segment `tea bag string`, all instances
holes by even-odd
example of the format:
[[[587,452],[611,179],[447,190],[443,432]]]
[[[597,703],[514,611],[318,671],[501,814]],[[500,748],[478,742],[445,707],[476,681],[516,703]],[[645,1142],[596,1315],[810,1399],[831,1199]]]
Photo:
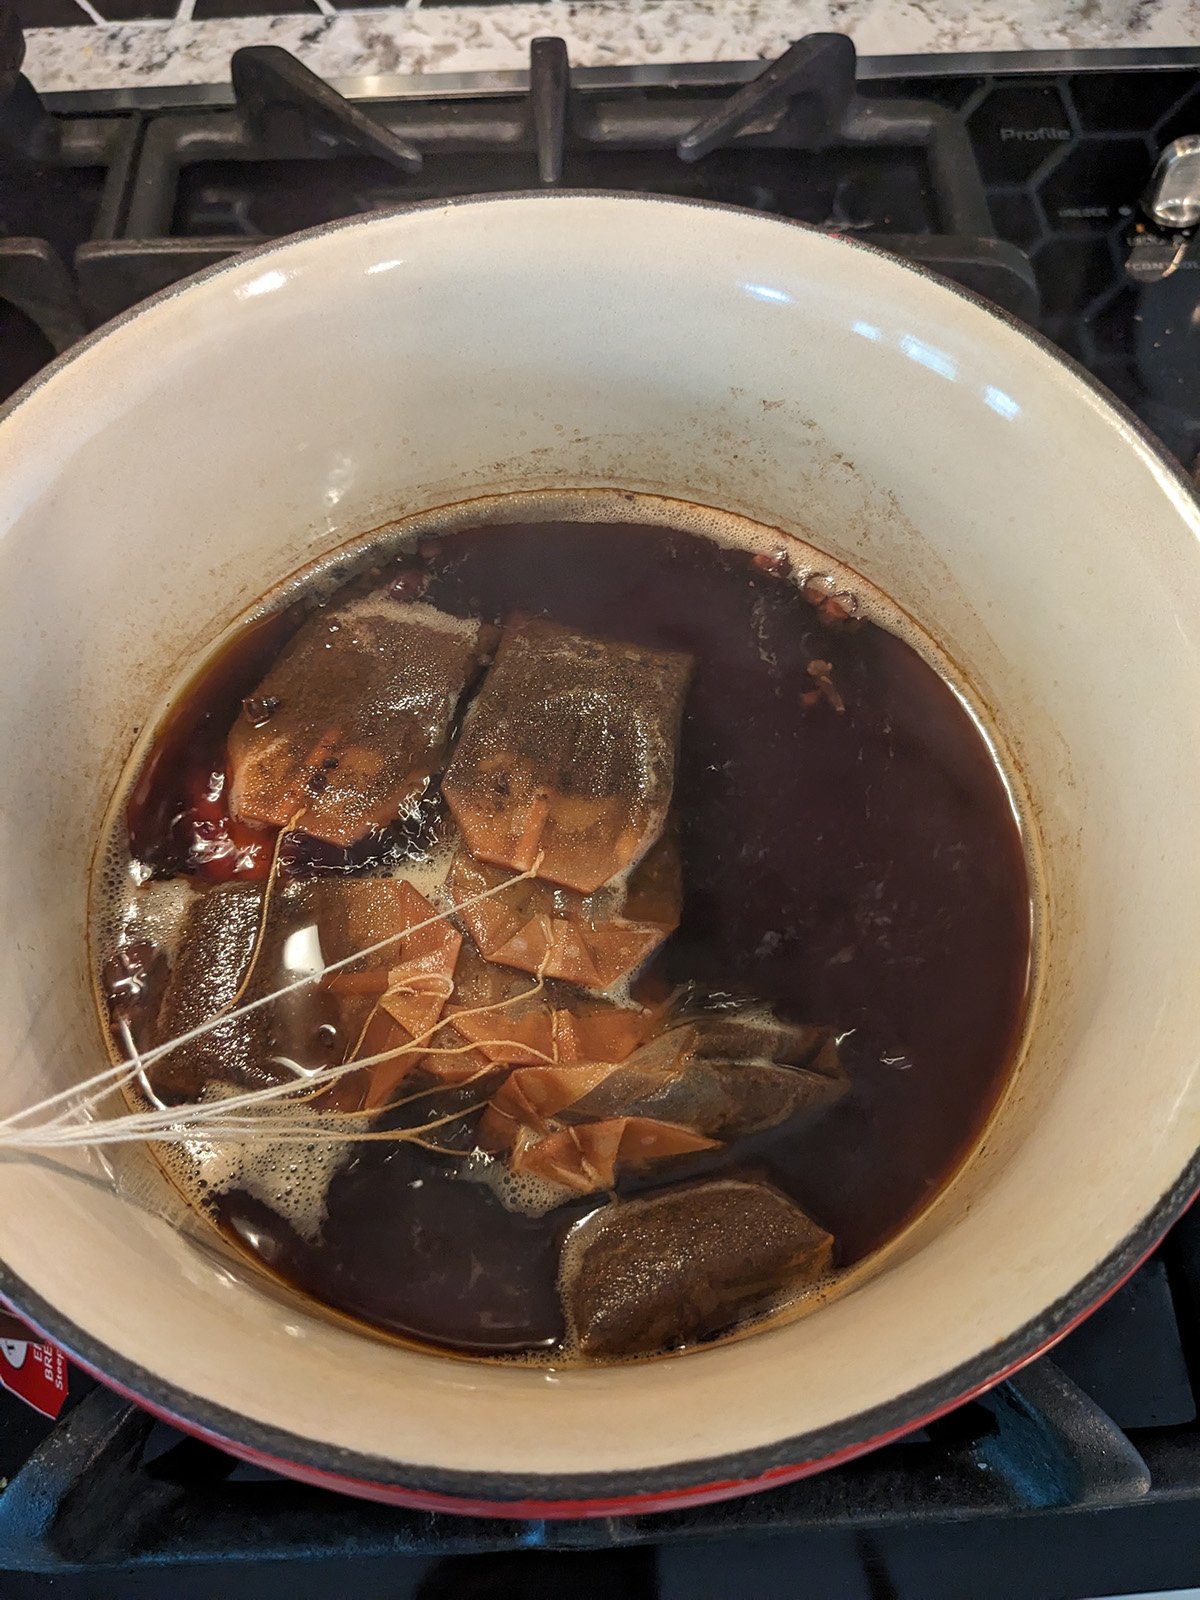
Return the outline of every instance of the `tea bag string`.
[[[251,954],[241,981],[229,1001],[216,1012],[212,1020],[224,1018],[235,1008],[250,987],[264,945],[269,915],[286,837],[297,825],[306,813],[306,808],[299,808],[277,833],[266,878]],[[128,1020],[121,1017],[116,1028],[133,1070],[123,1079],[118,1077],[99,1091],[71,1104],[52,1121],[52,1125],[58,1125],[91,1108],[101,1099],[124,1083],[136,1079],[146,1098],[159,1110],[168,1109],[156,1092],[138,1050]]]
[[[300,1085],[293,1079],[212,1101],[183,1103],[147,1112],[127,1112],[118,1117],[79,1123],[60,1117],[33,1126],[0,1127],[0,1148],[38,1148],[93,1147],[109,1144],[203,1138],[240,1141],[248,1138],[277,1143],[356,1142],[362,1139],[414,1142],[450,1156],[465,1153],[424,1142],[422,1135],[480,1110],[485,1102],[459,1107],[447,1114],[412,1127],[364,1130],[356,1125],[361,1113],[338,1111],[296,1115],[296,1105],[341,1077],[408,1054],[424,1057],[464,1055],[477,1049],[482,1041],[468,1041],[458,1046],[430,1046],[429,1042],[448,1022],[440,1016],[422,1033],[391,1049],[316,1071]],[[544,989],[544,960],[533,984],[513,996],[457,1011],[459,1017],[486,1015],[537,996]],[[490,1061],[459,1084],[440,1084],[402,1099],[391,1108],[463,1087],[497,1069]],[[86,1110],[118,1086],[111,1083],[70,1111]],[[260,1114],[264,1104],[283,1099],[282,1118]],[[548,1061],[545,1054],[517,1041],[495,1040],[487,1042],[515,1046]],[[131,1075],[141,1070],[131,1038],[134,1060],[128,1065]],[[414,973],[413,980],[425,981],[436,975]],[[257,1109],[258,1115],[231,1115]]]
[[[90,1078],[47,1097],[0,1120],[0,1144],[5,1133],[20,1127],[30,1118],[45,1117],[47,1113],[97,1091],[110,1092],[182,1046],[208,1035],[215,1029],[239,1017],[243,1017],[303,989],[333,973],[391,947],[409,937],[448,920],[453,915],[506,892],[516,884],[536,877],[543,859],[540,852],[530,868],[501,883],[457,902],[453,910],[440,912],[324,966],[320,972],[306,973],[273,991],[220,1012],[179,1035],[147,1051],[122,1060]],[[349,1064],[355,1069],[374,1064],[370,1058]],[[278,1086],[294,1092],[295,1083]]]
[[[223,1023],[237,1017],[248,1015],[359,961],[390,947],[411,936],[448,920],[452,915],[505,892],[517,883],[536,877],[543,857],[540,852],[531,868],[489,889],[456,903],[452,911],[439,912],[432,916],[324,966],[320,972],[308,973],[273,991],[215,1016],[141,1055],[143,1066],[149,1066],[180,1046],[205,1036]]]
[[[235,1013],[239,1003],[243,998],[252,982],[265,941],[270,909],[276,886],[285,839],[306,814],[306,808],[299,808],[277,834],[266,878],[254,941],[245,972],[229,1002],[218,1010],[210,1022],[221,1020]]]
[[[125,1113],[116,1118],[80,1123],[64,1122],[62,1118],[30,1126],[0,1124],[0,1149],[99,1145],[161,1138],[224,1137],[226,1132],[245,1132],[250,1124],[232,1115],[281,1100],[293,1102],[346,1076],[407,1054],[460,1055],[478,1048],[475,1041],[456,1047],[429,1047],[428,1041],[447,1024],[441,1017],[429,1029],[397,1047],[322,1069],[299,1084],[293,1079],[207,1102],[185,1102],[153,1111]],[[357,1138],[363,1130],[332,1126],[354,1117],[355,1113],[325,1112],[302,1125],[310,1142],[314,1137]],[[541,976],[530,987],[500,1001],[465,1009],[460,1016],[488,1014],[536,996],[545,986]],[[290,1124],[261,1116],[253,1120],[257,1137],[269,1140],[297,1131],[297,1117]],[[444,1119],[412,1129],[384,1130],[370,1137],[406,1137],[463,1117],[478,1106],[460,1108]],[[438,1085],[411,1098],[419,1098],[465,1085]],[[470,1082],[495,1068],[490,1065],[468,1078]],[[112,1084],[91,1098],[92,1103],[114,1089]],[[516,1041],[492,1041],[527,1049]]]

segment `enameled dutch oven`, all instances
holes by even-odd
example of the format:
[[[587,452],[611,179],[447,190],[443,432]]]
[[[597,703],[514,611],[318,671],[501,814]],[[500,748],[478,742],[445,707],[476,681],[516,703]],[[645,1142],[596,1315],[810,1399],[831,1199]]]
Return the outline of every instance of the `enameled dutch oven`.
[[[1200,512],[1190,489],[1124,411],[1027,330],[888,256],[773,218],[654,199],[575,194],[444,203],[321,229],[219,266],[131,312],[63,357],[12,402],[0,423],[0,689],[3,712],[0,1011],[5,1021],[0,1112],[95,1072],[104,1059],[87,974],[88,883],[100,820],[129,749],[197,653],[278,578],[388,519],[475,496],[544,487],[618,486],[715,506],[803,535],[883,588],[940,641],[989,711],[1021,795],[1038,893],[1039,948],[1028,1032],[1012,1082],[973,1157],[926,1214],[825,1304],[743,1341],[646,1364],[549,1372],[441,1357],[372,1337],[306,1302],[235,1255],[178,1201],[150,1157],[136,1147],[62,1161],[15,1155],[0,1159],[0,1290],[11,1305],[118,1388],[235,1453],[301,1477],[400,1503],[544,1517],[675,1506],[747,1491],[842,1460],[951,1406],[1046,1347],[1135,1266],[1197,1187],[1200,1035]]]

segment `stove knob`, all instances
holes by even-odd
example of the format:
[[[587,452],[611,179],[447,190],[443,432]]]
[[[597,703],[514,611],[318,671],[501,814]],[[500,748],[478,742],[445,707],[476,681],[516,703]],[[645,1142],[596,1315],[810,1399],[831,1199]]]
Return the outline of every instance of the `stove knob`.
[[[1200,135],[1190,135],[1176,139],[1161,153],[1142,203],[1143,209],[1152,220],[1165,229],[1190,229],[1200,223]]]

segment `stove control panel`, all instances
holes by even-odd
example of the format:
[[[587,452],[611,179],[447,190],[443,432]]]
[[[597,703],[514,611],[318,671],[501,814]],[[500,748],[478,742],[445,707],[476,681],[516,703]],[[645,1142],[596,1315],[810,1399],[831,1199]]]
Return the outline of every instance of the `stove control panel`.
[[[1127,277],[1143,284],[1155,283],[1179,271],[1185,264],[1195,269],[1199,264],[1193,235],[1200,221],[1200,134],[1188,134],[1175,139],[1163,148],[1139,204],[1139,212],[1128,234],[1129,253],[1126,260]]]

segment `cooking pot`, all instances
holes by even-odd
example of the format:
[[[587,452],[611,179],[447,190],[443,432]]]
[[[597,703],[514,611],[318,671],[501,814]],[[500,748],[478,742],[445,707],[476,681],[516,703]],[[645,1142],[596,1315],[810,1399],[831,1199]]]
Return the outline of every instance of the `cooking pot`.
[[[551,1372],[442,1357],[370,1336],[304,1300],[239,1256],[182,1205],[143,1149],[0,1159],[0,1294],[103,1378],[185,1428],[293,1475],[399,1503],[525,1515],[592,1514],[694,1503],[771,1484],[840,1461],[951,1407],[1048,1346],[1140,1261],[1197,1187],[1200,1131],[1200,718],[1200,511],[1189,487],[1128,415],[1028,330],[884,254],[779,220],[657,199],[578,194],[445,202],[326,228],[227,262],[135,309],[64,356],[12,402],[0,425],[0,650],[3,715],[0,1013],[6,1021],[0,1112],[10,1112],[95,1071],[104,1059],[87,972],[88,885],[101,818],[129,749],[201,650],[273,582],[367,528],[456,500],[541,487],[608,486],[673,496],[749,516],[806,538],[882,587],[940,642],[988,709],[1024,803],[1040,928],[1029,1027],[1012,1081],[976,1151],[924,1215],[826,1304],[739,1342],[644,1364]]]

